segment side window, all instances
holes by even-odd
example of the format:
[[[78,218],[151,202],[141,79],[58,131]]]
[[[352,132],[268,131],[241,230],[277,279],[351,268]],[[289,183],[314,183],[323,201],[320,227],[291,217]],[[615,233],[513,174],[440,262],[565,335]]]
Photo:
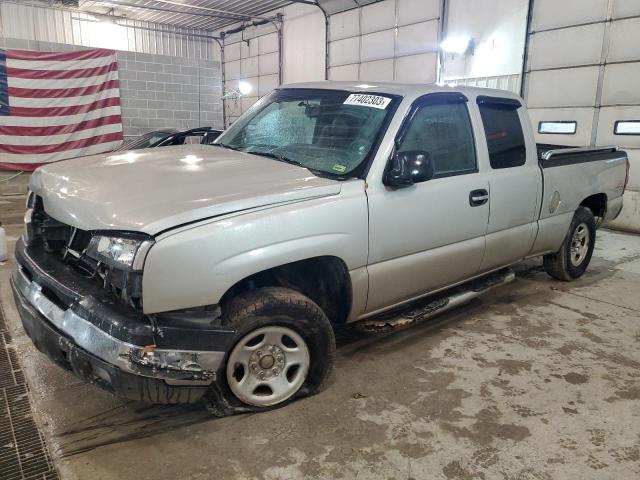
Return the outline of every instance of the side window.
[[[398,152],[417,150],[428,152],[434,164],[435,177],[441,177],[476,172],[476,160],[474,139],[472,127],[466,104],[466,102],[451,103],[431,104],[418,107],[411,120],[410,124],[399,145]]]
[[[184,144],[200,144],[202,140],[203,135],[190,135],[186,136],[185,141],[184,139]]]
[[[523,132],[518,113],[519,103],[483,102],[479,106],[486,136],[491,167],[495,169],[510,168],[524,165],[526,161],[526,147]]]

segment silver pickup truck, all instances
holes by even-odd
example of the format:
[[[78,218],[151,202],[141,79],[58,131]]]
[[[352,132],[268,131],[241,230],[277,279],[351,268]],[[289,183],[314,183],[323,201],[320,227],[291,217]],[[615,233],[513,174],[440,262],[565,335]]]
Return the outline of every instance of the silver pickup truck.
[[[23,236],[16,248],[17,268],[11,279],[25,329],[41,352],[82,378],[129,398],[160,403],[206,402],[215,414],[266,409],[318,391],[327,383],[335,351],[334,327],[354,321],[372,322],[408,308],[422,319],[513,278],[506,267],[531,256],[543,256],[546,272],[564,282],[580,277],[589,265],[597,228],[619,215],[628,172],[627,154],[616,148],[563,148],[535,144],[526,109],[517,95],[497,90],[416,85],[321,82],[283,86],[260,100],[212,144],[121,152],[61,162],[38,169],[32,176]]]

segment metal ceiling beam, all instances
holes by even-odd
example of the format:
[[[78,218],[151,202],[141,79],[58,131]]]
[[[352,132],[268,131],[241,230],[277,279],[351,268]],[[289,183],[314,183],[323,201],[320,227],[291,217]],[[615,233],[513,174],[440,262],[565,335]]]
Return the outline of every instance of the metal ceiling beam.
[[[135,4],[119,0],[97,0],[96,3],[98,3],[109,6],[119,6],[124,7],[158,11],[167,13],[191,16],[214,18],[226,19],[228,20],[239,21],[263,17],[249,16],[241,14],[224,14],[204,13],[186,12],[168,8],[153,6]],[[188,6],[183,4],[183,7]],[[89,10],[87,13],[91,13]]]

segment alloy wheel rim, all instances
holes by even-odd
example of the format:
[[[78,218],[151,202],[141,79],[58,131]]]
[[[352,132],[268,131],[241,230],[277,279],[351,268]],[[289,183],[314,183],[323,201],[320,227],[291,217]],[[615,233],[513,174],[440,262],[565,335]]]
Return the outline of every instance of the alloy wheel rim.
[[[588,227],[585,223],[580,223],[575,229],[571,239],[570,250],[570,258],[571,264],[575,267],[579,267],[583,262],[588,254],[590,243],[590,235]]]
[[[233,394],[242,401],[248,404],[261,407],[273,406],[288,399],[296,393],[304,383],[308,372],[310,361],[309,349],[301,336],[291,329],[280,326],[267,326],[255,330],[245,335],[232,350],[227,365],[227,382]]]

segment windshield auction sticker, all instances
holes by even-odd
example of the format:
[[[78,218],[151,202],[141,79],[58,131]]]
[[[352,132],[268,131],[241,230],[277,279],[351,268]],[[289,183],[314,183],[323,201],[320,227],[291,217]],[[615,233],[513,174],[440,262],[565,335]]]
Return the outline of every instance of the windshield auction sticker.
[[[343,103],[347,105],[354,105],[370,107],[381,109],[386,109],[391,100],[390,98],[385,97],[376,95],[362,94],[350,94],[349,96]]]

